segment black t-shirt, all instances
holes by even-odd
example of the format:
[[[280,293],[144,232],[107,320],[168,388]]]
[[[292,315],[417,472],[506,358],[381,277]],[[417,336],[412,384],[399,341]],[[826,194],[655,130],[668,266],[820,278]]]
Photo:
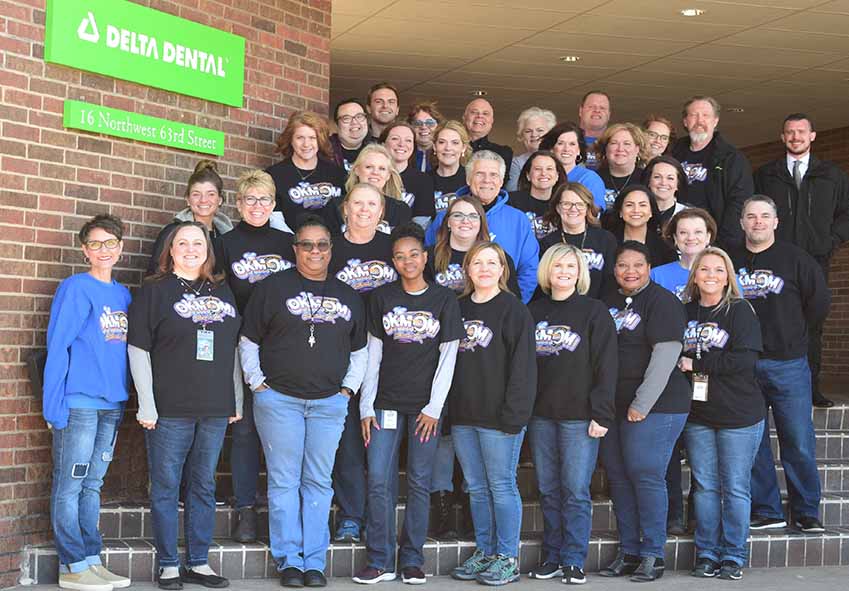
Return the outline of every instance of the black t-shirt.
[[[460,346],[451,389],[448,398],[451,424],[478,426],[515,434],[526,426],[531,416],[537,389],[537,375],[535,357],[533,320],[528,310],[516,296],[503,291],[487,302],[478,305],[468,296],[460,299],[460,304],[465,330]]]
[[[548,211],[549,205],[549,201],[542,201],[533,197],[528,191],[517,190],[510,193],[508,204],[516,208],[525,213],[531,223],[536,239],[540,240],[556,229],[553,226],[543,220],[544,214]]]
[[[451,249],[451,256],[445,271],[437,272],[435,266],[435,246],[430,246],[428,250],[428,259],[425,271],[425,278],[451,290],[459,295],[465,289],[465,275],[462,265],[466,252]],[[507,286],[511,293],[519,297],[521,293],[518,282],[516,269],[512,257],[505,253],[507,261],[509,274]]]
[[[358,148],[352,149],[348,149],[340,144],[340,148],[343,159],[343,165],[345,173],[349,172],[360,153],[367,143],[364,141]]]
[[[398,281],[378,288],[369,297],[369,333],[383,341],[383,350],[378,383],[378,393],[374,405],[376,409],[396,410],[407,414],[417,414],[429,403],[432,385],[440,356],[439,346],[443,343],[461,339],[464,334],[459,308],[455,294],[449,290],[432,284],[421,294],[413,295],[406,292]]]
[[[228,283],[235,296],[239,312],[243,313],[255,285],[273,273],[285,270],[294,266],[294,255],[292,235],[271,227],[267,223],[261,227],[253,226],[242,220],[234,229],[223,236],[221,240],[222,264],[227,275]]]
[[[436,214],[446,210],[450,203],[447,197],[442,196],[455,193],[461,188],[466,185],[466,173],[464,167],[460,166],[457,172],[453,175],[446,177],[440,176],[435,169],[430,173],[433,178],[434,188],[434,206]]]
[[[681,151],[679,159],[687,177],[688,182],[687,197],[686,204],[705,209],[710,210],[707,198],[706,191],[707,180],[709,171],[706,164],[710,162],[715,144],[715,140],[711,140],[709,144],[700,151],[694,152],[688,147]]]
[[[538,392],[533,415],[555,420],[593,420],[605,427],[611,427],[615,419],[615,395],[618,358],[616,328],[606,307],[601,301],[575,293],[562,302],[543,297],[530,303],[528,307],[535,322],[536,354],[538,373]]]
[[[400,200],[384,196],[385,207],[384,216],[376,228],[379,233],[390,234],[393,228],[406,223],[412,219],[412,211],[408,205]],[[346,228],[342,212],[342,198],[335,200],[327,206],[323,212],[327,221],[330,232],[334,237],[343,234]]]
[[[766,411],[763,397],[755,376],[755,367],[762,347],[760,323],[752,307],[745,300],[734,300],[729,309],[701,307],[697,302],[689,302],[686,307],[688,321],[685,333],[683,354],[693,359],[693,371],[708,374],[708,398],[706,402],[693,401],[688,421],[716,428],[740,428],[750,426],[764,419]],[[697,342],[700,342],[700,360],[696,360]]]
[[[590,287],[586,295],[592,298],[599,298],[609,285],[614,284],[613,273],[617,244],[616,240],[611,233],[603,229],[587,225],[585,233],[573,235],[558,230],[549,234],[540,241],[540,257],[552,246],[559,243],[568,243],[582,250],[589,268],[590,280]]]
[[[392,246],[389,237],[385,234],[378,232],[370,242],[363,244],[357,244],[350,242],[343,234],[333,239],[332,258],[328,269],[329,273],[355,290],[365,298],[367,293],[385,284],[397,280],[398,276],[392,262]]]
[[[360,296],[346,284],[330,276],[323,282],[313,281],[302,277],[295,267],[273,275],[256,286],[246,309],[242,335],[260,346],[260,363],[268,385],[279,392],[303,399],[318,399],[328,397],[338,393],[349,365],[351,352],[363,348],[366,344],[364,313]],[[309,346],[310,324],[314,324],[314,346]]]
[[[651,357],[653,346],[658,343],[675,341],[681,344],[686,324],[684,307],[675,295],[654,283],[650,282],[643,290],[631,297],[631,304],[627,306],[626,297],[614,288],[607,291],[604,300],[617,328],[619,357],[616,408],[618,416],[624,417],[643,379]],[[691,393],[689,384],[683,373],[676,366],[672,371],[666,386],[651,411],[661,413],[687,413],[690,406]]]
[[[640,168],[636,168],[631,174],[623,177],[613,176],[607,166],[599,168],[598,173],[605,185],[605,211],[611,211],[617,197],[620,191],[630,184],[639,183],[641,179],[642,171]]]
[[[319,158],[316,168],[312,170],[302,170],[297,168],[289,157],[287,159],[268,168],[267,172],[272,176],[276,187],[276,211],[281,211],[288,226],[295,230],[299,217],[305,213],[315,213],[326,217],[324,209],[333,199],[342,198],[346,177],[345,172],[335,164]]]
[[[171,273],[159,280],[147,281],[136,291],[128,311],[129,329],[127,343],[150,353],[152,369],[154,398],[159,417],[229,417],[235,415],[234,367],[241,318],[236,307],[235,297],[226,282],[216,285],[206,281],[185,282]],[[210,345],[212,361],[198,359],[203,347]],[[202,330],[212,333],[211,342],[207,335],[198,334]]]
[[[411,207],[413,217],[424,216],[432,218],[436,215],[433,198],[434,194],[434,184],[432,176],[421,172],[408,165],[406,169],[400,175],[403,182],[404,188],[401,199]]]

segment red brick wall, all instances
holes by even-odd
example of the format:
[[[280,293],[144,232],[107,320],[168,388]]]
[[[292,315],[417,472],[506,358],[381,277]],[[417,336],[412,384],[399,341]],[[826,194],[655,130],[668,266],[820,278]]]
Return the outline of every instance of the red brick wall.
[[[823,375],[845,380],[849,375],[849,365],[845,362],[849,349],[849,248],[844,247],[832,258],[829,282],[832,292],[832,307],[824,332]],[[832,161],[849,174],[849,127],[818,132],[812,149],[818,158]],[[743,148],[754,169],[784,154],[784,146],[777,141]]]
[[[329,94],[330,0],[136,0],[141,4],[243,36],[247,40],[244,108],[239,109],[43,62],[45,0],[0,0],[0,257],[0,588],[16,583],[22,546],[46,541],[49,536],[50,436],[26,377],[24,361],[33,349],[44,345],[50,298],[60,280],[84,269],[75,234],[85,219],[105,210],[122,217],[127,225],[124,255],[117,278],[129,284],[137,284],[155,235],[185,203],[182,197],[188,175],[202,155],[62,129],[63,100],[76,99],[225,131],[227,149],[218,164],[228,190],[226,200],[233,203],[233,179],[246,168],[264,167],[272,162],[273,140],[292,111],[306,108],[326,113]],[[134,496],[146,486],[145,458],[140,430],[129,408],[105,487],[107,499]]]

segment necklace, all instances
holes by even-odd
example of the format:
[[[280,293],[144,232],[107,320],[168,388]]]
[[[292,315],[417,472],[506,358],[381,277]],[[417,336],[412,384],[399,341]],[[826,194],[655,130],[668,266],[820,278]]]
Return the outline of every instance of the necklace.
[[[308,174],[304,174],[301,169],[293,163],[293,166],[298,174],[300,178],[301,182],[305,182],[308,179],[317,172],[318,166],[310,170]]]
[[[313,348],[317,342],[315,335],[315,314],[322,309],[327,283],[326,279],[323,283],[322,291],[318,305],[314,310],[312,304],[312,293],[307,291],[303,281],[303,277],[299,274],[300,281],[302,288],[302,292],[304,295],[310,313],[309,320],[309,335],[307,341],[310,348]]]
[[[585,242],[587,235],[587,230],[586,227],[583,233],[581,240],[580,249],[583,253],[584,249]],[[565,231],[561,229],[561,236],[563,244],[568,244],[566,236],[567,235]]]
[[[627,177],[621,187],[617,186],[616,178],[622,178],[620,177],[614,177],[611,172],[610,177],[611,183],[616,194],[618,197],[619,192],[626,187],[629,183],[633,175],[636,170],[636,167]]]
[[[190,284],[178,275],[174,274],[180,282],[186,289],[191,291],[199,298],[202,290],[206,282],[205,278],[201,283],[197,290]]]

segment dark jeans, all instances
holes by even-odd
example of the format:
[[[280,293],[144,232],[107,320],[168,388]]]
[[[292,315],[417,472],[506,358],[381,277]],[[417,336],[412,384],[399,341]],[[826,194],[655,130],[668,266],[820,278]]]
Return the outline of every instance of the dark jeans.
[[[600,454],[608,476],[611,495],[618,526],[621,551],[630,555],[663,558],[666,533],[668,502],[665,475],[673,447],[680,435],[686,422],[687,414],[650,413],[643,421],[631,423],[624,419],[617,421],[601,441]]]
[[[237,509],[254,506],[256,499],[260,467],[261,445],[254,421],[253,404],[253,393],[247,385],[244,389],[245,395],[242,419],[232,425],[232,437],[230,458],[233,490]]]
[[[756,376],[768,406],[772,411],[779,442],[781,461],[784,468],[790,502],[791,517],[809,516],[818,518],[818,509],[821,496],[821,487],[815,458],[816,444],[812,415],[811,381],[806,357],[784,361],[761,359],[756,366]],[[769,427],[764,430],[752,473],[751,491],[752,501],[752,515],[774,518],[784,518],[772,451],[770,446]]]
[[[100,504],[100,492],[105,474],[112,460],[118,426],[121,422],[123,410],[71,409],[67,426],[63,429],[53,429],[52,434],[53,477],[50,503],[51,521],[61,572],[82,572],[92,566],[101,564],[100,554],[102,542],[98,527]]]
[[[360,396],[358,393],[349,400],[347,416],[336,456],[332,478],[335,501],[339,509],[337,524],[344,520],[354,521],[358,526],[363,527],[365,520],[367,491],[366,468],[366,454],[362,434],[359,408]]]
[[[184,520],[184,532],[186,544],[186,565],[192,567],[207,564],[209,547],[211,542],[215,523],[215,472],[228,422],[227,417],[187,418],[167,418],[159,417],[154,430],[145,430],[151,488],[150,492],[151,516],[159,568],[179,566],[179,558],[177,550],[178,526],[178,500],[181,477],[186,464],[186,490]]]

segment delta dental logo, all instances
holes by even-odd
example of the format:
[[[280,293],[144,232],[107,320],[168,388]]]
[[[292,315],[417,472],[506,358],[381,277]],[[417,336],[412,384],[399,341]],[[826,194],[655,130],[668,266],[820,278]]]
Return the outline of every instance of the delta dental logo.
[[[318,209],[323,207],[332,199],[341,196],[341,189],[328,182],[323,182],[312,184],[302,181],[288,191],[289,196],[291,201],[307,209]]]
[[[617,333],[620,333],[623,329],[631,331],[635,330],[641,321],[641,316],[635,311],[628,309],[609,308],[609,312],[613,318],[616,328]]]
[[[783,290],[784,284],[784,280],[780,277],[776,275],[770,270],[759,270],[749,271],[745,268],[741,268],[738,273],[738,281],[743,293],[743,297],[747,299],[765,298],[771,294],[780,294]]]
[[[242,280],[247,280],[252,284],[263,280],[272,274],[285,270],[292,267],[292,263],[277,254],[258,255],[253,252],[245,252],[240,260],[233,262],[231,266],[234,275]]]
[[[465,274],[461,264],[452,263],[447,266],[446,270],[435,275],[435,279],[436,283],[453,291],[460,292],[465,288]]]
[[[184,294],[181,300],[174,303],[173,307],[179,316],[188,319],[190,318],[194,323],[204,325],[216,322],[223,322],[228,317],[236,318],[236,311],[234,306],[214,296],[201,296],[199,297],[194,294]]]
[[[358,292],[367,292],[397,279],[397,274],[394,268],[382,261],[378,260],[371,260],[363,262],[359,259],[349,259],[345,267],[336,273],[336,278],[345,283]]]
[[[460,352],[472,352],[478,347],[487,348],[491,342],[493,337],[493,331],[480,320],[472,320],[468,321],[464,321],[464,327],[467,335],[462,339],[459,345]]]
[[[690,320],[687,325],[684,335],[684,352],[696,352],[697,344],[700,343],[700,347],[703,352],[709,351],[713,348],[720,349],[724,348],[730,337],[726,331],[720,328],[718,324],[713,322],[702,323],[700,324],[695,320]]]
[[[591,249],[583,249],[583,254],[588,266],[589,271],[596,270],[600,271],[604,269],[605,260],[603,253],[598,253]]]
[[[406,307],[398,306],[382,316],[382,323],[386,334],[393,337],[397,341],[401,343],[422,343],[429,338],[435,338],[440,329],[440,322],[430,311],[408,311]]]
[[[227,74],[224,65],[227,60],[221,57],[201,50],[165,40],[160,42],[156,37],[107,24],[105,31],[105,44],[107,48],[174,65],[219,78],[226,78]],[[78,27],[77,34],[80,40],[95,44],[99,43],[102,38],[93,11],[88,11],[87,16],[83,18]]]
[[[325,323],[335,324],[337,319],[342,319],[350,322],[352,314],[350,308],[336,298],[323,296],[317,297],[310,292],[301,291],[296,297],[285,300],[286,307],[289,312],[305,321],[310,321],[316,324]]]
[[[536,346],[537,355],[541,357],[545,356],[558,355],[562,351],[575,352],[581,341],[581,337],[568,326],[560,325],[551,325],[546,321],[542,321],[537,324],[535,332]]]
[[[100,327],[106,341],[113,341],[126,342],[127,338],[128,324],[128,319],[127,314],[123,311],[117,311],[113,312],[109,306],[103,306],[103,311],[99,318]]]

